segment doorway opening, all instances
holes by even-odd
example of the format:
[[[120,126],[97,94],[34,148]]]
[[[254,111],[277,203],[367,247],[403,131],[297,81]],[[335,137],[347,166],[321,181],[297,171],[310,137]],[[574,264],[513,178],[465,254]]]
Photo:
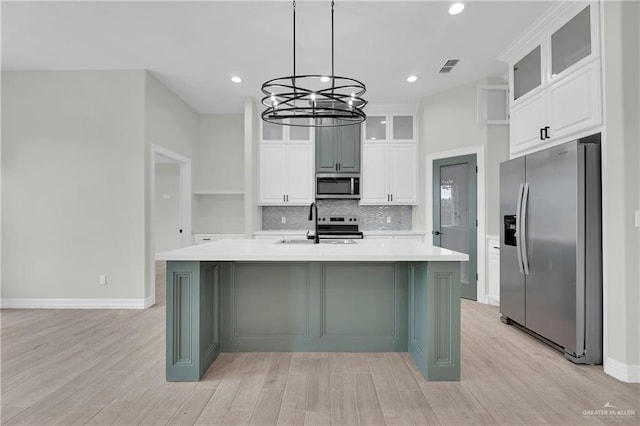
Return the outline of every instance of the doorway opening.
[[[151,306],[156,302],[156,293],[155,277],[156,273],[156,265],[155,256],[158,252],[190,246],[191,240],[191,159],[162,147],[151,144],[151,151],[149,173],[148,209],[147,226],[147,257],[148,261],[147,278],[145,293],[146,307]]]
[[[461,265],[462,297],[478,301],[482,303],[488,303],[485,287],[485,191],[484,146],[480,145],[466,148],[427,155],[425,214],[427,235],[431,233],[433,245],[441,246],[469,254],[470,260]]]

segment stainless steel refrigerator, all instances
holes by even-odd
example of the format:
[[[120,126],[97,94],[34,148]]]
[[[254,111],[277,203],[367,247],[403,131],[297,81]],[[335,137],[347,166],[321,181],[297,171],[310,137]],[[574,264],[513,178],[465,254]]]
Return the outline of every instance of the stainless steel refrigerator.
[[[602,364],[602,266],[600,149],[599,135],[592,137],[567,143],[502,163],[500,169],[500,216],[501,220],[500,245],[500,307],[503,323],[515,323],[558,349],[563,350],[567,358],[576,363]]]

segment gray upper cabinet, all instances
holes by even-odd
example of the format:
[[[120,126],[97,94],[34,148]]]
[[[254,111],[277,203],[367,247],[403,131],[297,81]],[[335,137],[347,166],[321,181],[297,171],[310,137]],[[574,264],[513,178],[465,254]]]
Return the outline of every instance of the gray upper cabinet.
[[[360,125],[348,125],[350,126],[330,127],[320,127],[316,128],[316,172],[337,173],[352,173],[360,171],[360,142],[361,134]]]

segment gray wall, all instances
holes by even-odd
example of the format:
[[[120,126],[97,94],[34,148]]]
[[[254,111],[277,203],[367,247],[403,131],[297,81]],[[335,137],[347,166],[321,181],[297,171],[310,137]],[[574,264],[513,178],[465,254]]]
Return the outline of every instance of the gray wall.
[[[640,229],[634,226],[634,212],[640,209],[640,145],[640,50],[639,46],[640,2],[603,2],[603,44],[605,129],[603,135],[603,243],[605,266],[604,272],[605,294],[605,347],[606,351],[605,370],[616,368],[610,361],[617,361],[631,367],[640,368],[640,319],[638,306],[640,302]]]

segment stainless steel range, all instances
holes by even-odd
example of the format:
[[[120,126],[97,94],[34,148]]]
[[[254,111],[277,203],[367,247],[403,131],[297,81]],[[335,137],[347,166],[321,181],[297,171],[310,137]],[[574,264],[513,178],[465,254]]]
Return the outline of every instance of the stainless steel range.
[[[318,234],[321,239],[363,239],[363,234],[359,229],[359,220],[357,217],[337,216],[318,217]]]

